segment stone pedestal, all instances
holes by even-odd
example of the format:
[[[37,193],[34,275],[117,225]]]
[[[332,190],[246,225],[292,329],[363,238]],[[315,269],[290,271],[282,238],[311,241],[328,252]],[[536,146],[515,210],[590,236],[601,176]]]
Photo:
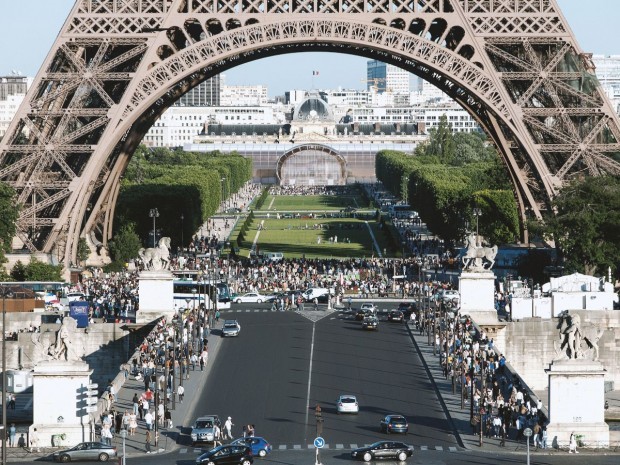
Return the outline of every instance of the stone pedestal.
[[[547,371],[549,379],[549,411],[548,440],[554,447],[567,445],[571,432],[580,437],[586,447],[609,447],[609,428],[604,419],[604,377],[605,371],[601,362],[580,359],[554,361]]]
[[[85,398],[87,394],[92,372],[87,363],[82,361],[54,361],[42,361],[35,366],[33,376],[33,427],[37,429],[40,447],[63,446],[71,446],[84,441],[89,441],[91,436],[90,419]]]
[[[497,313],[495,309],[495,275],[490,271],[472,271],[468,272],[462,272],[459,278],[460,308],[460,313],[466,315],[470,315],[477,324],[484,324],[497,323]]]
[[[136,315],[137,323],[148,323],[162,316],[170,318],[174,315],[173,283],[174,277],[170,272],[166,270],[160,271],[144,271],[140,273],[139,280],[139,309]]]

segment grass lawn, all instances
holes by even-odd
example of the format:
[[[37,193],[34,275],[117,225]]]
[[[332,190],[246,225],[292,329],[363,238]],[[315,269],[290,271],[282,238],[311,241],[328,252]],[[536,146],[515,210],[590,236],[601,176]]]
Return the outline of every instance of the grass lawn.
[[[264,219],[264,230],[260,231],[258,242],[258,248],[260,253],[273,252],[282,252],[286,258],[293,258],[305,256],[307,258],[323,258],[370,257],[375,249],[365,221],[353,218],[323,219],[271,219]],[[248,232],[240,250],[241,256],[247,257],[259,225],[263,219],[255,218]],[[322,224],[324,229],[312,229],[315,224]],[[330,237],[337,237],[338,243],[328,241]],[[373,255],[377,256],[376,250]],[[319,244],[317,238],[321,239]]]
[[[261,211],[339,211],[349,206],[357,209],[364,206],[362,199],[358,196],[335,196],[323,195],[301,196],[288,196],[284,195],[278,196],[269,195],[263,205]]]

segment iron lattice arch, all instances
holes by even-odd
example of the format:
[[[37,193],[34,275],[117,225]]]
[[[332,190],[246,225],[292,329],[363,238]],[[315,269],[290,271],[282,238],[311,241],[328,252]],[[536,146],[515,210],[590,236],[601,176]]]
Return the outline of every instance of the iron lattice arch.
[[[273,55],[310,51],[327,51],[359,55],[397,65],[435,84],[473,114],[499,150],[509,171],[523,221],[527,215],[540,216],[566,180],[582,174],[620,173],[620,135],[619,122],[594,75],[590,57],[582,52],[554,0],[78,0],[71,12],[0,146],[0,179],[15,188],[21,209],[17,225],[17,241],[33,252],[46,252],[67,265],[75,261],[79,237],[87,237],[91,246],[108,243],[121,177],[135,148],[154,121],[182,95],[207,78],[243,63]]]

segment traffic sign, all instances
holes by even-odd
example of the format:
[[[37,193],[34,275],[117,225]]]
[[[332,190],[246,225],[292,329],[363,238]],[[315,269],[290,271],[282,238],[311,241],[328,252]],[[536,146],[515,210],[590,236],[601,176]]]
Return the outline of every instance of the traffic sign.
[[[97,383],[93,383],[86,386],[90,389],[98,389],[98,385]]]
[[[525,428],[523,432],[523,435],[529,438],[530,437],[531,437],[533,433],[532,429],[528,428]]]
[[[98,410],[97,406],[88,406],[84,408],[85,411],[89,413],[94,413],[98,411]]]
[[[314,446],[317,448],[322,448],[325,446],[325,442],[323,438],[319,436],[320,437],[315,438],[314,442]]]

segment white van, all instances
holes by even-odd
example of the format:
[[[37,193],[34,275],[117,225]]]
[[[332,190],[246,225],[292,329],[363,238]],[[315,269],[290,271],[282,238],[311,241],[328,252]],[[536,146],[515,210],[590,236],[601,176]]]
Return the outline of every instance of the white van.
[[[265,258],[268,260],[275,262],[283,260],[283,253],[279,252],[269,252],[265,254]]]
[[[84,293],[80,292],[71,292],[67,294],[67,301],[70,302],[84,300],[86,300],[86,297]]]

